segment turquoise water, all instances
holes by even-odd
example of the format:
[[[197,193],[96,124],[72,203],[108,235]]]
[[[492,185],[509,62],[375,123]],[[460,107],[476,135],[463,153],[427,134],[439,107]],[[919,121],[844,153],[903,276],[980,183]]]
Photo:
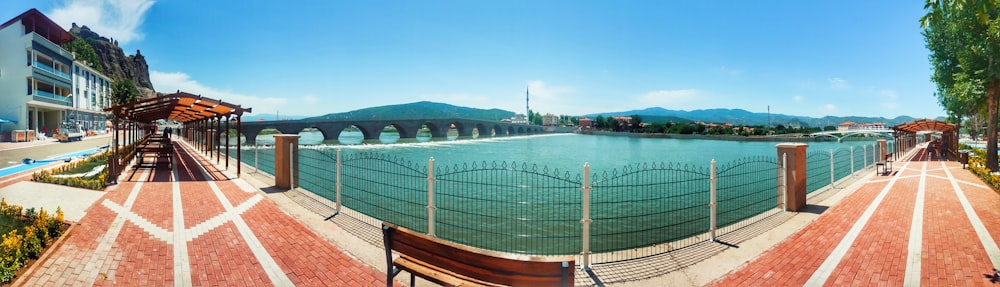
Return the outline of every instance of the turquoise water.
[[[486,249],[532,254],[572,254],[580,250],[580,222],[584,165],[589,163],[592,187],[592,251],[603,252],[638,248],[689,237],[707,231],[708,176],[712,159],[718,164],[719,227],[725,226],[773,209],[776,201],[776,142],[749,142],[694,139],[665,139],[565,134],[531,136],[487,138],[391,144],[316,145],[300,147],[300,186],[328,199],[335,199],[335,170],[333,164],[337,148],[343,152],[343,202],[345,206],[381,220],[389,221],[423,232],[428,232],[428,179],[429,159],[434,158],[437,236]],[[837,179],[852,173],[850,147],[855,149],[855,171],[863,167],[866,156],[870,162],[872,141],[808,142],[810,191],[829,184],[830,174],[829,154],[834,152]],[[267,173],[273,170],[273,150],[259,150],[258,166]],[[320,143],[321,136],[303,135],[302,142]],[[245,162],[254,164],[253,151],[243,152]]]
[[[599,136],[572,134],[553,134],[530,136],[489,138],[465,140],[431,141],[397,144],[387,144],[317,145],[318,149],[342,149],[346,151],[366,151],[386,153],[413,161],[426,162],[430,157],[434,158],[437,165],[466,163],[473,161],[510,161],[548,166],[552,168],[581,170],[584,164],[588,162],[593,170],[599,171],[642,163],[661,162],[708,166],[713,159],[719,164],[751,156],[776,156],[776,142],[750,142],[692,139],[666,139]],[[860,153],[861,145],[873,145],[874,141],[829,142],[809,142],[807,152],[829,151],[854,146]],[[301,133],[300,143],[305,145],[322,143],[322,135],[318,133]],[[358,131],[356,134],[345,133],[352,142],[360,143],[362,138]],[[258,138],[258,144],[273,144],[273,138],[268,141],[265,135]]]

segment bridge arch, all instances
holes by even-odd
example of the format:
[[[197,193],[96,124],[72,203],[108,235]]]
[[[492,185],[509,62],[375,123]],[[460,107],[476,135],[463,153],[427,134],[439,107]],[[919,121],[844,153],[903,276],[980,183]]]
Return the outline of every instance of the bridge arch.
[[[444,118],[442,119],[416,119],[382,120],[333,119],[313,120],[296,120],[274,121],[244,122],[242,132],[247,140],[256,140],[261,131],[267,128],[273,128],[282,133],[295,134],[306,128],[314,128],[321,132],[325,140],[337,140],[345,129],[351,126],[357,127],[366,140],[379,140],[382,130],[387,126],[393,126],[400,134],[400,138],[415,138],[420,129],[426,126],[430,132],[432,138],[446,138],[450,128],[453,124],[460,137],[471,137],[473,129],[478,130],[481,135],[517,135],[541,132],[541,127],[518,124],[456,118]]]

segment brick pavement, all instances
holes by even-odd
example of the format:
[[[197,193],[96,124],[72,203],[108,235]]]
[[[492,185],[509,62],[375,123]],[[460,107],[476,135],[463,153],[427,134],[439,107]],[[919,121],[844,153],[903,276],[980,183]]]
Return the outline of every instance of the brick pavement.
[[[830,208],[808,226],[740,268],[710,284],[714,286],[930,286],[984,286],[998,284],[994,269],[1000,258],[996,243],[1000,238],[1000,195],[956,162],[929,160],[922,148],[909,153],[906,160],[895,163],[898,170],[891,175],[875,177],[835,206]]]
[[[385,274],[351,257],[282,211],[259,191],[238,180],[231,180],[184,144],[175,143],[175,163],[173,172],[161,162],[155,169],[135,169],[93,205],[65,239],[63,244],[33,271],[16,281],[24,286],[103,286],[107,285],[140,286],[385,286]]]

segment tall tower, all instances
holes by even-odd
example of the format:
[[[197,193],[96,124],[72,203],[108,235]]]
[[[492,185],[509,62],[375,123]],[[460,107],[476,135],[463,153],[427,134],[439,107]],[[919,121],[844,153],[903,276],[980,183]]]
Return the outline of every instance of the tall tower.
[[[530,88],[529,86],[526,86],[526,119],[528,120],[528,124],[531,124],[531,115],[529,102]]]

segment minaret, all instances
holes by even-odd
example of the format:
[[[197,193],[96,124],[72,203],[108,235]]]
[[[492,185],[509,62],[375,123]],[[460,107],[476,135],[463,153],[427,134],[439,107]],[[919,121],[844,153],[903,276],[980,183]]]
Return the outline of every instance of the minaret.
[[[531,87],[527,86],[526,87],[526,119],[528,120],[528,124],[531,124],[531,120],[530,122],[531,117],[529,101],[529,94],[530,96],[529,88]]]

